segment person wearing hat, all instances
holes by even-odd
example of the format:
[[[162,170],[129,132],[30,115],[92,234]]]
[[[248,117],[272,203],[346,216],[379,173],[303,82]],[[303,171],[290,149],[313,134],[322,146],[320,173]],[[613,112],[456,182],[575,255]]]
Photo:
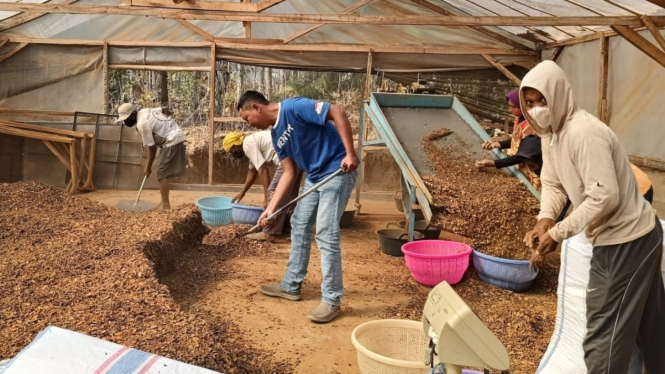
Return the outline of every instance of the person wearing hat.
[[[134,104],[124,103],[118,109],[118,118],[117,123],[122,123],[130,128],[135,126],[141,137],[143,145],[149,148],[149,158],[143,173],[149,177],[152,172],[152,166],[159,146],[160,150],[160,156],[157,163],[156,177],[159,183],[161,199],[160,208],[165,209],[170,209],[169,192],[171,178],[185,176],[187,163],[186,152],[184,141],[186,140],[185,134],[168,112],[168,108],[147,108],[139,110]]]
[[[264,197],[263,208],[266,209],[272,198],[283,173],[281,165],[273,147],[271,131],[259,131],[248,135],[238,132],[231,132],[224,137],[223,144],[223,149],[238,160],[246,156],[249,160],[249,168],[246,180],[242,190],[233,199],[233,203],[239,203],[254,183],[258,176],[263,187]],[[290,225],[284,226],[296,207],[292,207],[284,214],[280,215],[268,226],[264,228],[262,232],[247,236],[254,240],[273,242],[276,236],[282,234],[285,228],[290,231]],[[289,201],[297,197],[303,172],[298,167],[296,178],[290,190]],[[271,181],[268,168],[269,164],[277,165],[277,169]]]

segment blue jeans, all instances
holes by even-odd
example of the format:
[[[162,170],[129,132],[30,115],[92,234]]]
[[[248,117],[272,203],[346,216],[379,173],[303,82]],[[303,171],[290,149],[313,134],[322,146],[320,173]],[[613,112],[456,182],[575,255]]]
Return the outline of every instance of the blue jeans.
[[[329,304],[339,305],[343,291],[342,266],[339,222],[347,204],[356,180],[357,171],[339,175],[299,202],[291,218],[291,237],[292,245],[286,273],[282,281],[282,285],[288,292],[299,293],[307,270],[310,257],[313,227],[316,223],[316,239],[321,255],[321,267],[323,279],[321,287],[322,301]],[[315,184],[306,179],[304,187],[305,192]]]

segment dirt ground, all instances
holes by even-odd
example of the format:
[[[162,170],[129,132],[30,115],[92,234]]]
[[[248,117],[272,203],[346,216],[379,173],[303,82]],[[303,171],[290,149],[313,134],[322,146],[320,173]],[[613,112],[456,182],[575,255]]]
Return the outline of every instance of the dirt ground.
[[[351,228],[342,230],[342,240],[345,294],[342,300],[343,315],[331,323],[322,325],[311,323],[307,317],[308,312],[320,303],[320,254],[315,244],[312,249],[309,271],[302,289],[302,301],[294,302],[266,297],[259,292],[259,286],[280,281],[285,270],[290,248],[288,238],[283,238],[278,242],[231,256],[221,255],[218,247],[204,245],[190,250],[174,264],[174,271],[162,275],[160,281],[167,285],[174,300],[185,309],[215,324],[230,320],[238,325],[247,339],[258,348],[272,351],[276,360],[294,363],[295,373],[358,373],[356,351],[351,342],[351,333],[355,327],[366,321],[387,318],[419,320],[429,288],[414,282],[402,258],[389,257],[380,252],[374,231],[386,226],[386,221],[399,219],[393,200],[362,201],[364,212]],[[552,332],[556,310],[556,279],[559,260],[552,258],[554,266],[539,276],[529,293],[514,294],[480,282],[471,264],[463,281],[455,288],[469,305],[510,350],[512,373],[534,373]],[[119,200],[135,197],[135,191],[108,191],[100,190],[86,196],[113,206]],[[172,205],[193,203],[197,198],[212,195],[234,195],[232,193],[172,191]],[[259,194],[248,194],[244,203],[259,205],[263,196]],[[146,200],[158,201],[158,191],[147,191]]]

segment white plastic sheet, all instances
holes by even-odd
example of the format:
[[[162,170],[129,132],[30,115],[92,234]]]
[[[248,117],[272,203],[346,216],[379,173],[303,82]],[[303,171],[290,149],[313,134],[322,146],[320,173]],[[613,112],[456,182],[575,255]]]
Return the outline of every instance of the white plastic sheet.
[[[620,36],[612,36],[609,41],[608,104],[610,128],[617,134],[623,146],[629,154],[638,156],[665,159],[665,148],[662,144],[662,140],[665,136],[665,126],[661,126],[665,114],[665,76],[665,69]],[[571,83],[576,104],[591,113],[597,115],[600,74],[600,42],[596,41],[578,44],[565,47],[557,62],[566,73]],[[651,34],[646,30],[639,33],[651,42],[656,44]],[[544,60],[551,55],[552,49],[543,53]],[[665,36],[665,31],[660,31]]]

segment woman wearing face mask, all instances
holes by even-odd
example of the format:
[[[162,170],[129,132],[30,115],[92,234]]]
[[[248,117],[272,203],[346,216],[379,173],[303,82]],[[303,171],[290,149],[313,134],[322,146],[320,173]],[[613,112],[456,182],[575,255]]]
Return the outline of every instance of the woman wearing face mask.
[[[499,142],[493,141],[488,141],[482,144],[482,148],[486,150],[499,149],[508,149],[508,157],[501,159],[493,160],[487,159],[476,162],[476,167],[481,168],[488,167],[503,168],[516,165],[519,170],[523,173],[536,189],[540,190],[540,180],[537,174],[532,170],[524,165],[516,155],[520,146],[521,140],[528,136],[535,134],[533,130],[522,114],[519,98],[519,88],[516,88],[506,95],[510,111],[515,117],[515,123],[513,129],[512,137],[504,141]]]

